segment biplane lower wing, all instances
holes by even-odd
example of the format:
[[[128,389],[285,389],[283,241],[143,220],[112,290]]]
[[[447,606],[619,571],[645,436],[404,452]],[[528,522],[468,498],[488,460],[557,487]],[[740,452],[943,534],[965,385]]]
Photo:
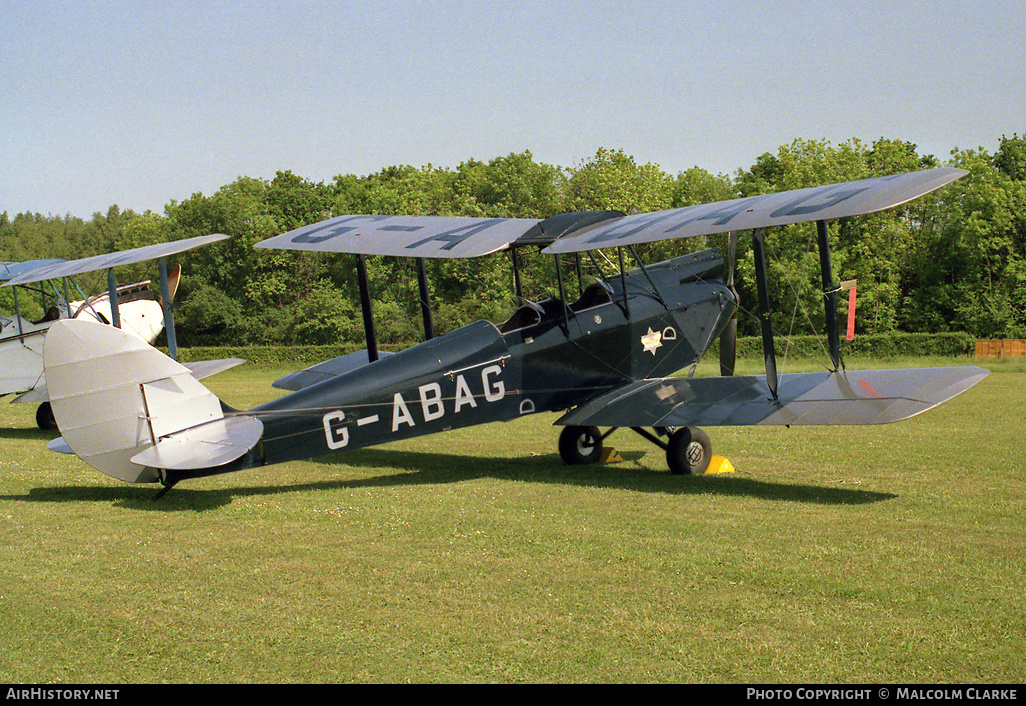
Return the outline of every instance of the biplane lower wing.
[[[371,362],[367,350],[361,350],[352,353],[337,357],[310,367],[286,375],[274,381],[272,387],[285,390],[296,391],[352,371]],[[385,351],[379,353],[379,357],[387,357],[393,354]]]
[[[569,412],[555,423],[569,426],[661,427],[779,425],[865,425],[895,422],[917,415],[950,399],[984,379],[990,373],[978,367],[916,368],[915,369],[796,373],[780,375],[777,399],[771,395],[765,376],[748,376],[646,379],[627,384]]]

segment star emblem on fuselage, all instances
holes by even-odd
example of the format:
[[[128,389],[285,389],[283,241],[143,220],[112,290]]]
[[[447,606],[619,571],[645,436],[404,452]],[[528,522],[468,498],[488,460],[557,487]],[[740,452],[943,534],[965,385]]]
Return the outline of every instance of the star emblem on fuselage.
[[[653,331],[650,326],[647,333],[641,337],[641,342],[645,351],[650,352],[655,356],[656,354],[656,349],[662,346],[661,339],[663,334]]]

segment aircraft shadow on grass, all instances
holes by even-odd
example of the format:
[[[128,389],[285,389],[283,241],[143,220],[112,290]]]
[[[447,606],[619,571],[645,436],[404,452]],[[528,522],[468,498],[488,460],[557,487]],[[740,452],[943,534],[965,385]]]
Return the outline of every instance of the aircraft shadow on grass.
[[[736,473],[719,475],[689,476],[653,472],[637,463],[646,453],[641,451],[622,452],[623,463],[585,466],[567,466],[554,461],[555,453],[520,458],[467,456],[418,452],[383,448],[357,449],[342,458],[330,455],[311,459],[315,464],[337,468],[340,474],[350,467],[386,467],[395,471],[364,478],[335,478],[291,484],[210,489],[179,489],[172,502],[152,503],[152,489],[86,486],[63,486],[31,489],[28,495],[1,495],[0,500],[46,503],[81,502],[109,503],[134,509],[168,511],[206,511],[230,504],[235,497],[250,497],[300,492],[460,483],[482,478],[521,482],[569,485],[677,495],[713,495],[825,505],[860,505],[894,499],[895,494],[845,487],[767,482]]]
[[[0,427],[0,439],[7,439],[31,441],[37,443],[41,441],[46,442],[50,441],[54,436],[53,432],[32,428],[8,428]]]

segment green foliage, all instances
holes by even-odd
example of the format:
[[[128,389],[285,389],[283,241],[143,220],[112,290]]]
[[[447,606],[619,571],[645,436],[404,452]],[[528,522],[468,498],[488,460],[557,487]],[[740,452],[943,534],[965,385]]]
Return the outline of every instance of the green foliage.
[[[714,175],[697,166],[672,176],[653,163],[639,164],[621,149],[600,148],[591,159],[568,168],[537,162],[528,150],[484,161],[469,159],[454,169],[396,164],[367,175],[340,174],[328,182],[312,182],[289,171],[278,171],[272,180],[243,177],[208,196],[198,193],[181,202],[171,201],[162,214],[125,212],[115,206],[88,219],[0,213],[0,260],[83,256],[212,233],[226,233],[230,240],[173,258],[184,268],[178,299],[179,340],[186,344],[362,344],[363,334],[353,256],[255,249],[255,242],[341,213],[543,218],[569,211],[606,209],[638,213],[927,168],[941,164],[933,155],[920,155],[912,142],[881,138],[871,143],[797,139],[731,176]],[[998,151],[954,150],[948,163],[969,170],[969,175],[934,194],[891,211],[830,223],[834,280],[857,280],[857,340],[900,332],[963,332],[978,337],[1024,337],[1026,327],[1026,138],[1002,137]],[[814,225],[800,224],[771,230],[767,235],[775,329],[787,334],[822,335],[822,291]],[[502,321],[511,311],[513,285],[508,254],[471,259],[427,261],[436,331],[443,332],[480,318]],[[424,338],[414,264],[395,258],[368,258],[377,331],[382,342],[410,342]],[[521,252],[524,296],[540,300],[555,293],[554,259]],[[636,249],[649,262],[706,247],[726,248],[725,235],[646,244]],[[749,235],[738,239],[736,280],[743,310],[755,311],[754,268]],[[118,273],[120,281],[156,279],[156,263],[143,263]],[[757,335],[755,316],[741,315],[740,333]],[[587,257],[579,263],[583,276],[599,276]],[[563,260],[569,288],[575,287],[574,264]],[[92,292],[105,286],[98,276],[85,285]],[[847,314],[847,298],[839,297],[840,315]]]
[[[458,167],[453,178],[452,187],[459,215],[471,216],[517,218],[545,218],[563,212],[563,194],[565,190],[566,178],[563,170],[553,166],[534,162],[530,151],[497,158],[486,164],[476,160],[469,160]]]
[[[243,320],[241,304],[218,288],[206,283],[201,283],[197,286],[192,287],[182,302],[176,306],[176,337],[182,346],[199,345],[206,345],[218,343],[231,344],[237,343],[239,338],[238,325]]]
[[[1018,265],[1024,257],[1026,202],[1023,181],[1013,179],[995,165],[1002,164],[1013,174],[1019,140],[1004,140],[1000,159],[981,151],[953,152],[952,165],[970,170],[971,174],[936,193],[896,209],[830,224],[834,280],[857,280],[857,331],[861,334],[881,334],[892,331],[966,331],[977,337],[1019,337],[1025,325]],[[780,148],[778,155],[763,154],[749,171],[739,172],[735,181],[739,193],[744,196],[847,180],[879,176],[938,166],[935,156],[919,156],[911,143],[882,138],[867,146],[856,139],[835,147],[823,141],[796,141]],[[812,223],[774,229],[766,238],[773,257],[770,272],[775,327],[780,331],[805,333],[821,330],[821,284]],[[741,301],[754,302],[754,267],[746,238],[739,247]],[[741,321],[742,332],[753,335],[758,331],[752,317]],[[842,316],[847,312],[846,300],[838,302]]]
[[[953,358],[971,356],[975,349],[975,337],[965,332],[932,333],[907,333],[895,331],[890,333],[856,336],[853,341],[841,340],[841,356],[886,360],[902,357],[946,357]],[[789,343],[778,342],[778,357],[783,357],[789,345],[794,350],[790,355],[800,352],[821,360],[825,363],[828,359],[822,338],[812,335],[797,335],[790,338]],[[737,354],[739,358],[762,359],[762,337],[746,336],[737,338]]]
[[[1026,137],[1020,138],[1016,133],[1012,138],[1002,137],[998,151],[994,158],[994,165],[1003,173],[1011,179],[1019,181],[1026,180]]]
[[[910,251],[909,284],[904,293],[909,305],[913,326],[931,325],[935,330],[964,330],[982,338],[1010,337],[1017,338],[1026,335],[1026,310],[1023,306],[1023,276],[1026,265],[1026,182],[1009,176],[1011,147],[1001,155],[993,157],[982,150],[957,150],[953,152],[952,165],[969,170],[969,175],[934,196],[935,212],[922,219],[922,228]]]
[[[734,185],[728,176],[720,175],[715,176],[700,167],[695,166],[679,174],[675,180],[672,191],[671,207],[676,208],[731,199],[736,197]]]
[[[598,151],[593,159],[575,169],[568,180],[564,211],[615,210],[628,214],[661,210],[671,207],[674,191],[674,179],[651,163],[638,166],[632,157],[620,150],[614,151],[602,148]]]

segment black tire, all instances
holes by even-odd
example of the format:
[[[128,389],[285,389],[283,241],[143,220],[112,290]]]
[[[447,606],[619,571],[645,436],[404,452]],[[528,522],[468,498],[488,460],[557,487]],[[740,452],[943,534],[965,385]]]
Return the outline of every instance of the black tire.
[[[560,434],[558,446],[560,455],[564,462],[569,465],[580,465],[593,463],[599,460],[602,448],[602,438],[598,427],[593,427],[566,426]]]
[[[670,435],[667,447],[667,461],[672,474],[704,474],[708,469],[712,455],[712,446],[709,437],[702,429],[684,427],[677,430]]]
[[[44,402],[37,408],[36,417],[36,421],[39,428],[45,430],[52,430],[57,429],[57,424],[49,402]]]

